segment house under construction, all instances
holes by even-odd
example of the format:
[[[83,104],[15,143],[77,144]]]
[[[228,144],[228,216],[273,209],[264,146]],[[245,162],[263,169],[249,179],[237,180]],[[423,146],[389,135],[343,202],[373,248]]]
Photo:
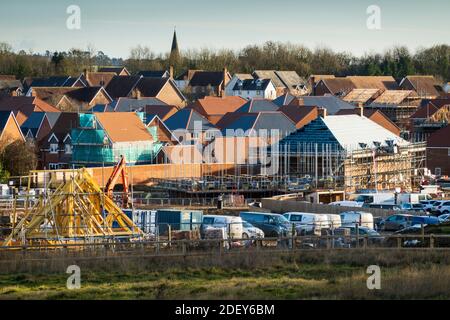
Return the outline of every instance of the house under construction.
[[[318,188],[343,189],[347,192],[353,192],[357,190],[385,190],[400,187],[404,190],[410,190],[419,185],[425,164],[425,146],[421,144],[412,144],[390,132],[367,118],[354,115],[320,117],[280,141],[277,152],[280,160],[280,169],[285,175],[303,177],[310,177],[313,187]]]

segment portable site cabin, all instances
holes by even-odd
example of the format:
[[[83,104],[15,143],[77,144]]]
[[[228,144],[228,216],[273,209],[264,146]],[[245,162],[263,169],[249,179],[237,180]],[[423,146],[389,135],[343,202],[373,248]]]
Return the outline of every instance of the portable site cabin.
[[[200,230],[203,218],[203,211],[189,210],[165,209],[161,210],[157,210],[156,215],[156,223],[158,226],[159,234],[164,234],[168,232],[168,227],[170,224],[171,230],[190,231],[196,230]]]

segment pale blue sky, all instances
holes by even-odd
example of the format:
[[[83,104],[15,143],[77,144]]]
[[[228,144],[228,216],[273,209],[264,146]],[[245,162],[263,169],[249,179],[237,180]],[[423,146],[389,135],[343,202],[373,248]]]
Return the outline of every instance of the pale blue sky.
[[[450,42],[450,0],[325,0],[319,1],[287,0],[133,0],[19,0],[0,3],[0,41],[7,41],[17,50],[23,49],[37,52],[67,50],[73,47],[85,48],[90,44],[97,50],[102,50],[110,56],[126,58],[131,48],[139,44],[147,46],[157,53],[167,52],[170,48],[173,28],[176,24],[180,49],[209,48],[218,49],[225,48],[238,49],[250,44],[260,44],[269,40],[303,44],[311,48],[326,46],[339,51],[349,51],[356,55],[373,51],[380,52],[394,45],[405,45],[414,50],[418,47]],[[372,3],[381,7],[382,30],[368,30],[366,26],[367,15],[366,10]],[[81,30],[67,30],[66,25],[66,8],[73,3],[81,8]]]

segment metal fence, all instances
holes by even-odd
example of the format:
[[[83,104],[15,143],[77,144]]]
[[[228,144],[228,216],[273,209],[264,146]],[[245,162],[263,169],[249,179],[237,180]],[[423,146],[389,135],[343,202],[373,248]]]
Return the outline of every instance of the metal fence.
[[[67,238],[62,238],[50,233],[45,238],[19,239],[9,246],[3,246],[0,238],[0,250],[36,250],[69,249],[122,248],[132,249],[136,248],[147,249],[151,252],[158,250],[173,252],[171,248],[186,247],[180,251],[191,250],[193,251],[219,247],[229,250],[242,250],[254,248],[291,249],[383,248],[450,248],[450,234],[425,234],[425,226],[421,229],[419,234],[369,234],[361,231],[358,225],[346,225],[342,227],[336,227],[332,224],[324,225],[312,224],[286,224],[284,231],[277,234],[273,232],[264,235],[256,233],[251,233],[239,222],[229,223],[225,222],[212,224],[191,222],[157,223],[146,218],[137,224],[144,232],[129,237],[121,236],[87,237],[77,239]],[[3,227],[0,233],[5,236],[11,232],[11,228]]]

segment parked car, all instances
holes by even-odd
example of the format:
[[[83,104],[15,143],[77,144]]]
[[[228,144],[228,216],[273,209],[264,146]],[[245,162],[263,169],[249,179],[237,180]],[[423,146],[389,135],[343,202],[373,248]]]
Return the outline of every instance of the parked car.
[[[442,214],[444,215],[439,215],[438,218],[441,222],[441,223],[446,222],[450,222],[450,214]]]
[[[329,218],[324,214],[305,213],[299,212],[288,212],[283,215],[289,222],[295,224],[295,229],[296,227],[297,234],[302,235],[311,234],[318,235],[322,235],[322,229],[328,229],[330,226],[329,222]]]
[[[241,217],[232,216],[212,215],[204,215],[202,223],[201,233],[203,236],[205,228],[209,227],[220,228],[224,228],[226,232],[231,239],[241,239],[243,234],[243,222]]]
[[[412,212],[425,213],[424,207],[423,204],[419,203],[402,203],[401,206],[401,210],[412,211]]]
[[[340,228],[342,225],[341,219],[340,215],[336,214],[326,214],[326,215],[328,219],[329,228],[332,229]]]
[[[433,204],[430,210],[431,213],[437,215],[439,215],[438,207],[443,203],[447,201],[443,200],[436,200]]]
[[[250,223],[246,221],[243,221],[243,229],[242,238],[247,239],[259,239],[264,238],[264,233],[261,229],[254,226]]]
[[[423,200],[419,202],[423,205],[424,210],[427,212],[431,212],[433,205],[436,201],[437,200]]]
[[[450,213],[450,201],[441,201],[443,202],[439,204],[436,210],[436,211],[439,215],[441,214],[445,214]]]
[[[245,221],[249,222],[254,226],[260,229],[264,232],[265,237],[284,237],[292,235],[292,227],[288,220],[284,216],[277,214],[270,213],[250,212],[241,212],[240,217]]]
[[[410,226],[412,221],[413,216],[412,215],[404,214],[397,214],[390,216],[384,220],[384,222],[382,225],[382,229],[386,231],[396,231],[401,230]]]
[[[328,204],[330,205],[337,206],[354,207],[362,207],[363,203],[362,202],[352,201],[335,201],[337,202],[332,202]]]
[[[352,236],[351,241],[353,245],[356,244],[356,236],[358,232],[360,238],[359,241],[359,245],[362,245],[364,241],[364,237],[368,239],[368,244],[379,244],[383,242],[384,238],[376,231],[370,228],[362,226],[357,228],[356,229],[356,225],[351,227],[346,227],[346,228],[350,229],[350,235]],[[352,237],[355,236],[354,238]]]
[[[357,224],[360,226],[364,226],[370,228],[370,229],[374,229],[374,219],[372,214],[370,213],[358,211],[347,211],[349,212],[344,212],[340,214],[342,226],[354,226]]]
[[[411,225],[435,225],[440,223],[440,219],[436,217],[430,216],[413,216],[411,223]]]
[[[390,210],[401,210],[400,206],[396,205],[397,204],[392,204],[374,203],[366,203],[361,207],[366,208],[372,208]]]

